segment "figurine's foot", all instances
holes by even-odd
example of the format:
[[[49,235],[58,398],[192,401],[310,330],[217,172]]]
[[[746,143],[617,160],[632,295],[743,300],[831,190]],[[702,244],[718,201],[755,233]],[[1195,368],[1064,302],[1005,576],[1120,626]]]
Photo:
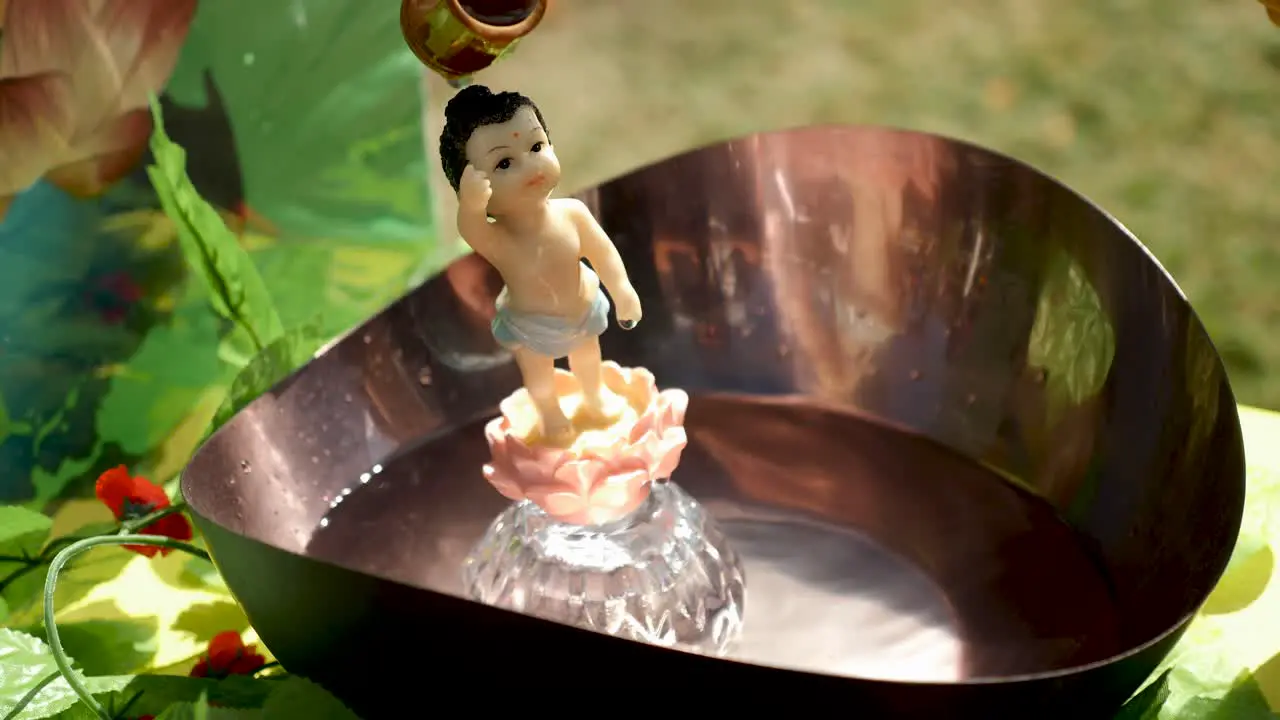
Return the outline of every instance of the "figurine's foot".
[[[602,387],[599,392],[592,395],[584,395],[582,402],[574,415],[574,423],[583,428],[606,428],[611,426],[622,418],[630,407],[626,399],[609,389]]]
[[[563,414],[558,417],[543,417],[537,444],[554,447],[566,447],[571,446],[578,434],[573,425]]]

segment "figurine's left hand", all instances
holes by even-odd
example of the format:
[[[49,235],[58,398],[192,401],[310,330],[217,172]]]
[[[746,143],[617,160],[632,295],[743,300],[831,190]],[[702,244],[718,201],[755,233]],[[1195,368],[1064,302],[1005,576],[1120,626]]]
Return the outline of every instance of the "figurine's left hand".
[[[616,314],[619,325],[625,330],[629,330],[635,327],[642,318],[642,312],[639,298],[634,289],[629,287],[624,290],[615,294]]]

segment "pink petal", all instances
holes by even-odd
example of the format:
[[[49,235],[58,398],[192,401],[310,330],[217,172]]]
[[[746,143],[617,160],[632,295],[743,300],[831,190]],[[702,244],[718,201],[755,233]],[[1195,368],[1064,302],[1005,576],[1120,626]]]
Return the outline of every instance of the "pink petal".
[[[649,433],[634,447],[633,451],[637,457],[642,458],[645,463],[646,468],[652,467],[656,467],[662,455],[662,445],[660,436],[656,433]]]
[[[499,493],[511,499],[521,499],[524,495],[524,488],[519,482],[519,478],[512,474],[510,466],[500,462],[492,462],[482,466],[482,475]]]
[[[47,177],[50,182],[76,197],[91,197],[101,193],[111,185],[131,172],[140,161],[146,149],[152,128],[152,119],[149,110],[137,110],[122,115],[73,146],[68,155],[69,161],[49,171]]]
[[[609,445],[600,448],[597,452],[601,458],[610,457],[618,457],[627,453],[632,443],[629,432],[626,434],[620,434],[612,439]]]
[[[660,429],[657,425],[659,418],[651,402],[649,408],[636,419],[630,430],[627,434],[628,441],[632,443],[640,442],[644,436]]]
[[[633,501],[639,488],[643,487],[649,480],[648,472],[641,470],[636,470],[629,472],[610,476],[607,481],[599,485],[590,496],[590,504],[594,507],[600,507],[614,509],[622,508]]]
[[[585,498],[577,493],[567,492],[534,490],[529,493],[529,498],[551,516],[562,519],[580,512],[586,507]]]
[[[554,480],[556,485],[561,488],[584,496],[589,494],[593,486],[607,477],[607,470],[603,463],[589,459],[569,461],[557,468],[554,473]]]
[[[506,427],[505,418],[500,417],[490,420],[484,427],[484,432],[487,441],[491,447],[497,445],[505,445],[506,441]]]
[[[10,0],[5,10],[5,39],[0,45],[0,77],[13,77],[68,69],[65,64],[75,51],[74,35],[67,29],[84,25],[85,7],[77,0]]]
[[[567,456],[563,451],[553,450],[549,452],[539,452],[540,448],[531,448],[511,438],[508,443],[509,452],[507,456],[514,467],[514,473],[522,484],[528,485],[534,483],[553,482],[556,470]]]
[[[118,114],[122,77],[108,46],[87,5],[83,0],[9,0],[5,41],[0,44],[0,76],[15,76],[54,71],[64,72],[71,81],[77,138],[87,136]]]
[[[686,416],[690,398],[686,392],[676,389],[669,389],[661,393],[664,402],[663,419],[662,427],[682,426]]]
[[[0,159],[0,196],[9,196],[26,189],[63,157],[71,127],[70,102],[70,86],[65,77],[55,72],[25,77],[0,79]]]
[[[493,465],[485,465],[482,471],[485,478],[500,494],[509,499],[517,501],[524,499],[525,495],[521,487],[516,483],[512,481],[510,477]]]
[[[196,0],[105,0],[96,14],[111,56],[119,67],[124,80],[119,101],[119,109],[146,108],[149,93],[158,93],[167,82],[174,68],[196,11]]]
[[[662,439],[661,447],[653,474],[654,479],[665,479],[671,476],[679,464],[683,450],[687,445],[687,436],[684,428],[674,428],[665,433]]]

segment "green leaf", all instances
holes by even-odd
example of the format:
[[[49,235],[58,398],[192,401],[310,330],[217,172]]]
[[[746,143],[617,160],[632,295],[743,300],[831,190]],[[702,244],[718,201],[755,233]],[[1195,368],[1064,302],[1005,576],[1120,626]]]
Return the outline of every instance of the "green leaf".
[[[257,348],[264,348],[283,333],[282,325],[266,286],[248,254],[239,244],[236,237],[225,225],[215,209],[200,196],[186,174],[186,152],[166,136],[159,103],[152,97],[152,110],[155,127],[150,146],[156,163],[147,170],[162,206],[169,217],[174,221],[182,251],[194,273],[206,284],[214,310],[251,335]]]
[[[183,720],[258,720],[262,715],[261,711],[256,709],[236,709],[217,707],[208,707],[201,709],[195,704],[184,703],[172,706],[156,718]]]
[[[222,680],[166,675],[121,676],[89,678],[88,682],[109,685],[113,692],[100,696],[95,692],[95,696],[108,708],[119,708],[129,703],[128,717],[151,714],[158,716],[176,705],[194,705],[203,697],[217,707],[210,707],[211,718],[242,718],[259,717],[258,712],[269,696],[279,685],[279,681],[256,679],[246,676],[233,676]],[[91,714],[73,710],[59,720],[97,720]]]
[[[37,556],[52,527],[52,520],[44,514],[18,506],[0,506],[0,555],[14,555]]]
[[[158,720],[208,720],[210,708],[206,697],[203,693],[195,703],[180,703],[171,706],[158,716]]]
[[[27,505],[33,508],[41,508],[61,495],[64,489],[78,478],[82,477],[93,468],[98,461],[102,451],[103,441],[97,437],[84,456],[75,457],[69,454],[62,454],[61,459],[52,470],[41,467],[34,468],[31,475],[35,496]]]
[[[1249,606],[1260,597],[1271,582],[1276,562],[1273,540],[1280,536],[1280,473],[1265,466],[1251,464],[1247,473],[1245,508],[1237,541],[1225,571],[1202,609],[1203,613],[1214,615],[1237,612]]]
[[[1128,701],[1113,720],[1156,720],[1160,711],[1170,694],[1168,678],[1170,672],[1166,670]]]
[[[146,668],[155,654],[158,625],[155,618],[97,619],[58,623],[60,637],[65,651],[76,659],[80,669],[88,675],[108,676],[134,672]],[[43,633],[43,625],[22,629],[30,634],[38,636]]]
[[[4,442],[14,430],[14,425],[3,396],[4,395],[0,394],[0,443]]]
[[[112,380],[109,390],[97,409],[96,428],[102,441],[117,443],[126,454],[142,455],[161,444],[188,415],[201,396],[212,386],[218,384],[226,373],[216,355],[219,339],[217,320],[202,300],[181,305],[168,323],[153,327],[145,337],[138,351]]]
[[[410,287],[413,274],[426,262],[431,269],[437,269],[445,263],[434,259],[419,244],[374,242],[351,239],[311,238],[305,241],[281,241],[253,252],[254,262],[268,281],[279,312],[286,325],[292,327],[309,322],[322,307],[321,330],[330,336],[342,333],[361,322],[404,293]]]
[[[269,696],[263,708],[263,720],[295,720],[299,718],[310,720],[360,720],[357,716],[337,699],[321,687],[301,677],[293,676],[280,683],[280,687]]]
[[[1180,706],[1175,713],[1161,714],[1161,720],[1274,720],[1278,716],[1272,712],[1265,697],[1250,673],[1242,672],[1229,690],[1223,695],[1211,694],[1192,697]]]
[[[197,703],[181,703],[173,705],[157,716],[158,720],[257,720],[263,715],[259,709],[238,709],[218,707],[199,702]]]
[[[60,573],[55,596],[55,608],[65,608],[86,596],[93,588],[118,576],[135,555],[118,547],[98,547],[90,550],[72,559]],[[42,609],[39,600],[42,593],[48,568],[48,563],[24,574],[7,588],[4,594],[10,605],[11,617],[9,623],[18,627],[34,625],[41,622]]]
[[[195,642],[206,645],[219,633],[230,630],[241,632],[249,628],[249,621],[240,605],[230,600],[216,600],[208,602],[194,603],[183,610],[173,622],[172,629],[187,635]],[[212,564],[205,561],[206,566]]]
[[[0,506],[0,555],[14,557],[37,557],[52,528],[52,520],[43,514],[18,506]],[[4,586],[0,598],[3,603],[3,616],[7,619],[11,613],[30,605],[39,597],[44,574],[42,568],[25,563],[0,560],[0,582]],[[38,577],[40,582],[33,582],[28,578]]]
[[[248,364],[237,376],[232,383],[226,398],[216,414],[208,432],[213,432],[224,424],[237,412],[311,359],[313,355],[325,342],[325,337],[320,333],[316,322],[292,330],[251,359]]]
[[[8,715],[28,693],[50,675],[58,672],[52,653],[46,644],[37,637],[9,629],[0,629],[0,691],[0,716]],[[77,704],[79,700],[64,677],[59,677],[43,687],[16,716],[15,720],[35,720],[51,717]],[[101,679],[91,684],[90,692],[112,692],[125,687],[126,681]]]
[[[227,587],[224,580],[213,564],[201,558],[192,557],[184,561],[182,569],[178,579],[181,587],[206,589],[218,591],[226,591]]]
[[[290,237],[374,238],[423,246],[433,240],[428,159],[434,153],[423,138],[422,67],[404,44],[396,12],[369,12],[364,0],[333,0],[292,5],[264,4],[256,0],[220,0],[201,4],[167,91],[180,105],[224,112],[229,114],[250,205]],[[221,97],[210,97],[204,74],[211,73]]]

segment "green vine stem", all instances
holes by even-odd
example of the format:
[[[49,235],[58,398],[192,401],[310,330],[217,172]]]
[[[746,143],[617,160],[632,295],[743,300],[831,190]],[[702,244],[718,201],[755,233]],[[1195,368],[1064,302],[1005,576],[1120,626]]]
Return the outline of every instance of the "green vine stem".
[[[113,716],[96,700],[77,676],[62,645],[55,621],[55,594],[58,575],[68,562],[76,556],[95,547],[110,545],[128,545],[151,546],[178,550],[206,560],[211,560],[207,552],[193,545],[162,536],[129,534],[97,536],[79,540],[60,551],[53,559],[46,578],[44,589],[43,617],[49,646],[58,669],[76,695],[100,720],[113,720]],[[143,519],[151,522],[151,515]]]
[[[19,578],[49,562],[55,554],[64,547],[89,537],[108,536],[106,535],[82,536],[74,534],[54,539],[35,557],[0,556],[0,562],[19,564],[22,566],[0,580],[0,592],[5,589]],[[166,516],[183,512],[187,509],[185,503],[180,502],[148,514],[142,517],[122,522],[111,534],[132,534]]]
[[[122,522],[120,526],[120,532],[123,534],[131,534],[161,519],[170,515],[182,513],[186,510],[186,504],[180,502],[150,513],[142,517]]]

